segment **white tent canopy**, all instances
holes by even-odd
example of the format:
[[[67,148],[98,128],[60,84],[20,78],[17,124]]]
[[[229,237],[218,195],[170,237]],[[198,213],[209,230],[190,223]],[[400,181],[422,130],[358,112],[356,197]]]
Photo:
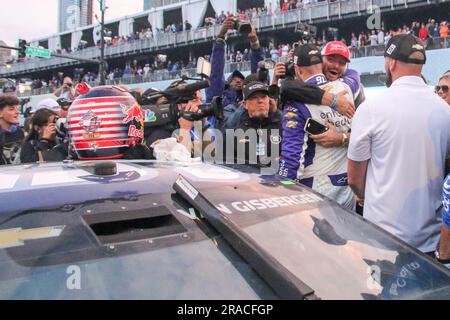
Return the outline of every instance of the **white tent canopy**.
[[[52,52],[56,52],[57,50],[61,50],[61,46],[60,35],[49,38],[48,43],[48,49]]]
[[[208,4],[208,0],[204,0],[193,3],[185,4],[182,7],[183,22],[187,21],[191,24],[193,29],[197,29],[201,24],[206,12]]]
[[[102,40],[101,39],[101,27],[102,26],[98,25],[93,28],[93,37],[94,45],[96,45],[98,41]]]
[[[163,24],[163,11],[161,10],[157,11],[154,11],[149,13],[148,20],[152,27],[153,33],[156,37],[157,31],[157,29],[164,29]]]
[[[231,0],[227,1],[221,0],[210,0],[210,2],[213,8],[218,15],[220,15],[223,10],[225,14],[228,12],[235,14],[237,10],[237,0]]]
[[[134,18],[127,18],[121,21],[120,20],[118,33],[119,37],[128,36],[130,36],[133,32],[134,34]]]
[[[83,34],[83,32],[79,30],[78,31],[74,31],[71,36],[71,48],[72,52],[76,50],[78,47],[82,38]]]

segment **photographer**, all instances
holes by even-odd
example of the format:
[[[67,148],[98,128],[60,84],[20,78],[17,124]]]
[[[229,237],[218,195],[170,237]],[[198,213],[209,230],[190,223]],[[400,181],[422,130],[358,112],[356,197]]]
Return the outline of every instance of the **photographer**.
[[[279,144],[281,137],[280,135],[282,126],[282,114],[277,108],[277,104],[275,100],[269,97],[269,87],[264,83],[259,81],[255,81],[256,75],[250,75],[244,80],[243,94],[244,100],[242,105],[230,116],[226,118],[222,127],[223,147],[223,156],[227,163],[238,163],[267,165],[266,160],[270,158],[278,157],[278,154],[272,154],[272,143]],[[239,137],[239,131],[248,137]],[[221,147],[216,144],[216,149]]]
[[[28,163],[50,161],[61,161],[65,159],[64,155],[56,151],[51,151],[57,145],[56,138],[56,128],[57,114],[51,110],[43,108],[35,112],[31,120],[29,133],[25,141],[22,145],[20,155],[21,163]]]
[[[210,79],[210,87],[206,89],[206,102],[211,102],[214,96],[223,97],[224,113],[226,117],[228,113],[232,113],[237,109],[242,98],[242,89],[244,78],[241,72],[237,71],[233,72],[226,82],[224,76],[225,60],[226,36],[229,30],[233,30],[239,28],[239,24],[235,18],[231,17],[224,22],[217,38],[214,42],[211,57],[211,61],[212,67]],[[250,56],[251,60],[251,73],[256,73],[258,66],[258,62],[264,59],[260,46],[257,34],[253,26],[244,24],[240,28],[243,33],[249,31],[248,36],[250,42],[251,50]]]
[[[69,77],[65,77],[63,81],[63,85],[58,89],[54,90],[54,95],[59,98],[64,98],[68,100],[73,101],[75,98],[75,91],[73,87],[73,82],[71,78]]]
[[[24,138],[24,132],[19,126],[19,112],[18,108],[20,101],[15,95],[1,95],[0,98],[0,165],[11,164],[15,162],[18,150]]]
[[[178,142],[183,144],[190,153],[192,150],[192,138],[193,134],[191,133],[194,126],[194,121],[190,121],[180,117],[175,124],[171,123],[158,126],[153,126],[147,129],[145,133],[146,144],[150,146],[159,140],[170,138],[176,133]],[[186,103],[178,103],[177,107],[179,111],[197,113],[202,102],[202,96],[200,91],[196,91],[193,98]],[[167,105],[169,102],[167,98],[163,95],[159,94],[159,91],[154,89],[149,89],[142,95],[149,97],[157,97],[151,102],[156,106],[162,107]],[[173,89],[188,84],[184,81],[174,81],[165,91]],[[178,133],[174,132],[179,129]]]

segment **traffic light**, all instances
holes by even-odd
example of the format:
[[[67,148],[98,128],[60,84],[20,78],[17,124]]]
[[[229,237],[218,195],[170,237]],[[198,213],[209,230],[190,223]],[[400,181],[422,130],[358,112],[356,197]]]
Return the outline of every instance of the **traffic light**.
[[[27,44],[26,40],[20,39],[19,40],[19,47],[18,58],[21,59],[25,58],[26,57],[26,53],[25,52],[27,48]]]

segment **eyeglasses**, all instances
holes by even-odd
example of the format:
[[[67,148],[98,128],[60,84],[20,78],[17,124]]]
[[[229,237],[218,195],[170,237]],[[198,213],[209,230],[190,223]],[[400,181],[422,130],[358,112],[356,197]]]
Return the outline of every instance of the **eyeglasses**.
[[[449,87],[446,85],[442,85],[444,86],[436,86],[435,91],[437,94],[442,88],[442,90],[444,93],[448,93],[449,91]]]
[[[64,83],[64,85],[66,85],[70,87],[72,87],[73,84],[71,83]]]

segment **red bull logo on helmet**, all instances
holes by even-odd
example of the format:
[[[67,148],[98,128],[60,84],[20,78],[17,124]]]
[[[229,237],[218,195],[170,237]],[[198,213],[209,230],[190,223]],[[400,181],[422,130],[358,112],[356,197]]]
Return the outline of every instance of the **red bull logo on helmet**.
[[[133,125],[131,125],[129,129],[128,135],[131,137],[135,137],[140,139],[144,139],[144,131],[141,126],[141,129],[137,129],[137,127]]]
[[[126,106],[122,104],[121,105],[123,112],[126,116],[123,120],[123,124],[128,124],[134,120],[142,125],[143,125],[144,121],[144,116],[141,108],[139,104],[138,103],[134,103],[131,107]]]

